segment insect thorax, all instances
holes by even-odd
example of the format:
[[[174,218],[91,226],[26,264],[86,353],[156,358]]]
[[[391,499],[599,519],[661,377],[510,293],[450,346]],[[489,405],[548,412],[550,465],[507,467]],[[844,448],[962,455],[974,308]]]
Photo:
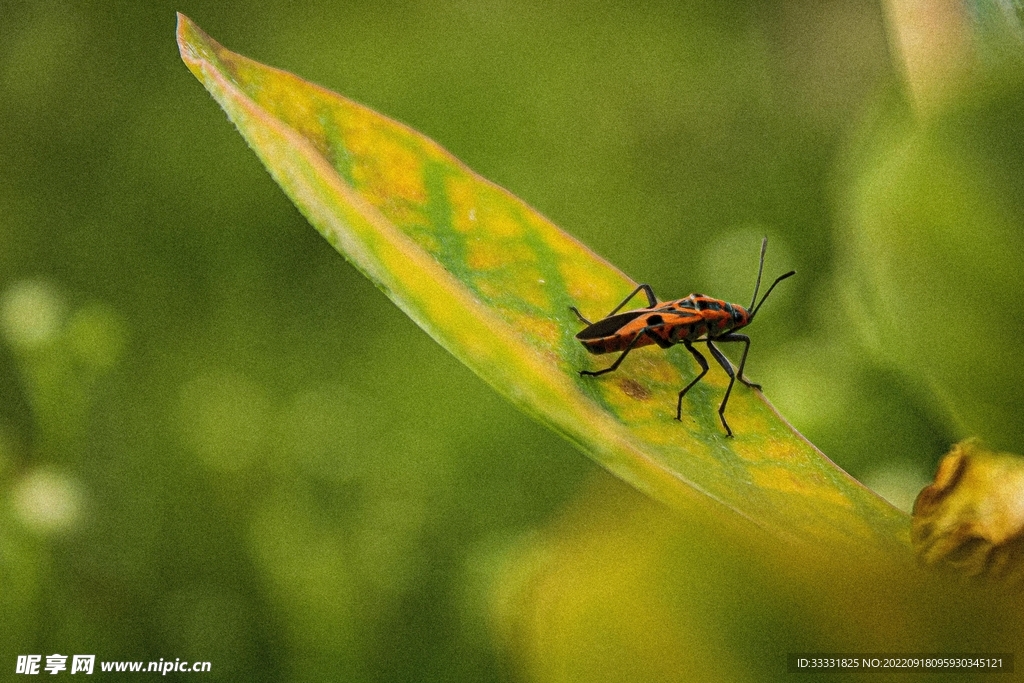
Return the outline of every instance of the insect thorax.
[[[692,293],[688,297],[665,304],[664,308],[682,313],[693,312],[701,319],[675,331],[675,341],[679,342],[684,339],[694,341],[706,335],[713,337],[724,334],[747,325],[750,320],[749,312],[744,307],[697,293]]]

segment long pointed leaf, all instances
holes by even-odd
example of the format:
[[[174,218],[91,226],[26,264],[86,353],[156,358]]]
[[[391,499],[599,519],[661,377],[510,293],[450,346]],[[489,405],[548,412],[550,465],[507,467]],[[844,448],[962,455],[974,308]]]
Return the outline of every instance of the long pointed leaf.
[[[279,184],[326,239],[428,333],[499,392],[570,439],[609,470],[646,493],[689,512],[701,509],[734,523],[743,520],[781,536],[815,542],[837,540],[907,553],[909,520],[845,474],[791,428],[758,393],[736,383],[727,413],[736,438],[725,437],[716,412],[728,379],[714,370],[686,397],[683,422],[675,420],[676,395],[696,374],[695,364],[686,352],[652,347],[635,351],[620,371],[598,378],[579,376],[578,369],[607,367],[612,357],[591,358],[574,338],[581,325],[568,308],[573,304],[595,319],[606,313],[637,285],[517,198],[472,172],[437,144],[405,126],[320,87],[226,50],[180,14],[178,40],[183,60],[224,109]]]

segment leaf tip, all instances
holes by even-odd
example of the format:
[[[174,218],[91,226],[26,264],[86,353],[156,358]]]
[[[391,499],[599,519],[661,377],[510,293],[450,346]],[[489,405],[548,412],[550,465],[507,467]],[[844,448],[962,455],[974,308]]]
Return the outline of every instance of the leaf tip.
[[[212,61],[215,57],[214,50],[220,46],[201,29],[191,19],[181,12],[176,12],[177,20],[176,37],[181,57],[194,73],[198,67],[199,63],[206,61]]]

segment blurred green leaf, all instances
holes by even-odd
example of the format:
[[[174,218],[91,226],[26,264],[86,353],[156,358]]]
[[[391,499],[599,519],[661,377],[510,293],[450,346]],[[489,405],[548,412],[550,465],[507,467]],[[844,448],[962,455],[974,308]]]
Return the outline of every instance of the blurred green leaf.
[[[890,111],[861,141],[864,154],[850,193],[851,219],[839,242],[845,249],[850,271],[844,280],[853,319],[874,351],[927,391],[954,428],[954,438],[980,437],[995,448],[1024,454],[1024,426],[1018,417],[1024,398],[1024,369],[1019,360],[1020,339],[1024,336],[1024,306],[1020,294],[1020,275],[1024,268],[1024,112],[1024,84],[1018,78],[975,85],[923,120]]]
[[[993,66],[1009,58],[1019,61],[1024,47],[1024,22],[1022,22],[1022,3],[1018,0],[968,0],[967,5],[972,20],[976,43],[984,58]]]
[[[14,360],[6,345],[0,344],[0,391],[4,397],[0,404],[0,475],[4,474],[18,462],[26,458],[30,450],[33,430],[33,417],[29,401],[21,380],[18,376]]]
[[[503,395],[571,440],[601,464],[642,491],[688,512],[700,511],[749,529],[741,519],[785,537],[814,542],[841,541],[907,552],[907,519],[844,473],[792,429],[758,393],[736,384],[728,411],[736,438],[723,435],[716,410],[728,379],[714,371],[688,395],[682,425],[674,419],[675,395],[697,372],[687,353],[638,350],[617,377],[579,377],[578,369],[604,367],[607,360],[592,361],[574,338],[580,324],[569,311],[570,304],[595,317],[614,307],[637,284],[512,195],[473,173],[445,150],[409,128],[291,74],[258,63],[224,49],[181,14],[177,39],[184,62],[217,100],[280,185],[323,236],[429,334]]]

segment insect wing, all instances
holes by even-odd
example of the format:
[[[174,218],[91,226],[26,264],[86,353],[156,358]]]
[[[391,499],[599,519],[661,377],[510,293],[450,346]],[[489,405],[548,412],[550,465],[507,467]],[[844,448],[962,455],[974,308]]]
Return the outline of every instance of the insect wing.
[[[579,340],[592,340],[612,336],[628,323],[649,312],[649,309],[641,309],[615,315],[608,317],[596,322],[578,333],[575,337]]]

